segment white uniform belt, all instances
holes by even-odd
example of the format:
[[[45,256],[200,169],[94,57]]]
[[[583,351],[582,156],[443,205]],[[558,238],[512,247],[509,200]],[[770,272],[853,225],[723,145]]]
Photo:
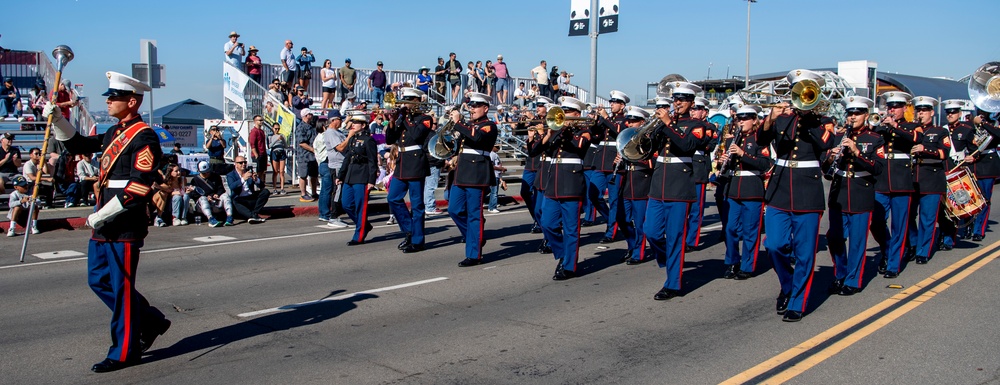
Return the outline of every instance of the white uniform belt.
[[[910,159],[910,158],[909,154],[903,153],[888,153],[884,155],[886,155],[886,159]]]
[[[422,149],[422,146],[418,145],[415,145],[411,146],[407,146],[403,148],[403,152],[414,151]]]
[[[602,146],[616,146],[616,142],[614,141],[603,141],[599,143]]]
[[[760,175],[760,171],[752,170],[742,170],[734,173],[734,176],[740,177],[753,176],[758,176]]]
[[[130,180],[109,180],[107,183],[107,187],[110,188],[122,189],[126,187],[129,181]]]
[[[851,172],[843,170],[837,170],[836,175],[843,177],[864,177],[871,176],[871,172],[863,171]]]
[[[998,151],[995,149],[990,149],[982,152],[983,155],[992,153],[996,153]]]
[[[793,160],[777,159],[775,164],[782,167],[791,168],[816,168],[820,167],[819,161],[814,160],[810,161],[797,161]]]
[[[489,156],[489,152],[487,152],[479,150],[466,148],[462,148],[462,153],[467,154],[476,154],[484,156]]]
[[[703,156],[704,154],[704,152],[699,150],[694,152],[695,155]]]
[[[551,161],[554,164],[582,164],[582,160],[578,158],[556,158]]]
[[[662,163],[691,163],[692,161],[691,157],[677,157],[661,156],[657,156],[657,162]]]

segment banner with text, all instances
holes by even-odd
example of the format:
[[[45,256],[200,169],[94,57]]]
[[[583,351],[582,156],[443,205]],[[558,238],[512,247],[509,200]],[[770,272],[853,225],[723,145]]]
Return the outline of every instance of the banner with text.
[[[180,144],[183,147],[196,147],[200,149],[201,145],[197,140],[196,126],[192,125],[167,125],[164,127],[175,139],[174,143]]]
[[[237,104],[245,110],[247,108],[243,90],[250,79],[240,70],[226,62],[223,62],[223,71],[224,97],[231,102]]]
[[[591,0],[570,0],[571,6],[569,36],[587,36],[590,32],[590,11]],[[599,24],[598,29],[599,34],[609,33],[618,31],[619,0],[598,0],[598,20]]]

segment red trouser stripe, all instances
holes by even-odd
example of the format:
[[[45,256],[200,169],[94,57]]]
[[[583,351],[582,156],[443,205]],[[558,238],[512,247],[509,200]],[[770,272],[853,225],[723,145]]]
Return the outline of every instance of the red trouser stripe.
[[[124,301],[123,308],[124,328],[123,333],[123,337],[121,341],[121,357],[117,360],[123,362],[127,360],[130,346],[132,328],[131,321],[131,303],[133,287],[132,256],[132,249],[131,244],[125,242],[123,264],[124,271],[123,294]]]

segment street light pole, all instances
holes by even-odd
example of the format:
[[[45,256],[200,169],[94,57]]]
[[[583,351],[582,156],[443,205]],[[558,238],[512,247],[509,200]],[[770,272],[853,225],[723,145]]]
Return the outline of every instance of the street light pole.
[[[749,71],[750,61],[750,24],[751,4],[756,2],[758,0],[747,0],[747,28],[746,59],[746,64],[745,83],[744,88],[749,88],[749,77],[750,69]]]

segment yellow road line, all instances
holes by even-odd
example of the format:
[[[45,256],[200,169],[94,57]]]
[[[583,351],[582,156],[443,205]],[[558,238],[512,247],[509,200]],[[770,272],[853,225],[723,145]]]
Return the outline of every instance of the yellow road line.
[[[788,362],[866,321],[871,322],[788,368],[764,380],[768,384],[780,384],[811,368],[900,317],[961,280],[1000,256],[1000,250],[993,250],[1000,245],[998,241],[943,269],[922,281],[870,308],[796,346],[760,364],[726,380],[721,384],[743,384]],[[968,266],[945,281],[915,297],[914,294],[930,286],[976,259],[991,251],[995,251],[973,265]],[[872,319],[879,313],[893,306],[899,306],[887,314]]]

